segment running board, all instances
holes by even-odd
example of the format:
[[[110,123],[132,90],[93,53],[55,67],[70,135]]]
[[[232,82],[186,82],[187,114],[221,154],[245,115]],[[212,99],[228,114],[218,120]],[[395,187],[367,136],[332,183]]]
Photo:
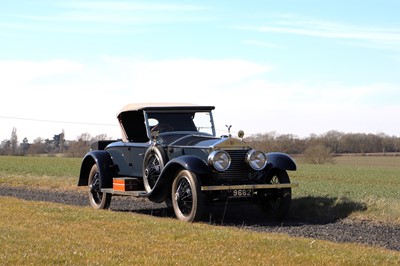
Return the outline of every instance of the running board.
[[[148,195],[149,194],[145,191],[124,191],[116,190],[109,188],[105,188],[107,189],[101,189],[102,192],[107,193],[114,195],[128,196],[141,197],[147,197]]]
[[[297,183],[289,183],[287,184],[260,184],[240,185],[232,185],[212,186],[202,186],[201,189],[203,191],[212,191],[227,190],[248,189],[253,189],[251,190],[260,189],[275,189],[288,188],[297,187],[300,185]]]

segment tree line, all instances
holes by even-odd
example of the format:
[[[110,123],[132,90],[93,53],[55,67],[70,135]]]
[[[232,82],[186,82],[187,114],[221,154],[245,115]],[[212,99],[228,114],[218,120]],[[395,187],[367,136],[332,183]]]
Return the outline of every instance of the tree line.
[[[13,128],[10,139],[5,139],[0,144],[0,155],[17,155],[21,156],[28,155],[35,155],[46,154],[50,155],[55,154],[62,154],[69,157],[83,157],[90,149],[91,144],[99,140],[111,140],[106,134],[103,134],[92,136],[88,133],[83,133],[74,140],[66,140],[64,131],[58,134],[55,134],[52,139],[46,138],[46,139],[39,137],[30,142],[25,137],[20,143],[18,140],[17,132],[15,128]]]
[[[299,154],[318,154],[317,161],[335,154],[340,154],[395,153],[400,152],[400,137],[383,133],[372,134],[360,133],[346,133],[333,130],[320,135],[312,134],[307,137],[301,138],[293,134],[279,134],[275,131],[256,134],[245,138],[244,141],[254,148],[261,150],[265,152],[277,151],[294,155]],[[37,138],[31,143],[25,138],[20,142],[18,141],[17,130],[13,128],[10,139],[3,140],[0,144],[0,155],[27,155],[50,154],[62,154],[72,157],[81,157],[89,150],[92,143],[99,140],[111,140],[106,134],[101,134],[96,136],[92,136],[88,133],[83,133],[74,140],[65,140],[65,134],[63,130],[60,134],[55,134],[52,139]]]
[[[261,133],[246,138],[245,141],[252,145],[252,146],[265,152],[278,151],[290,154],[304,154],[309,148],[318,146],[327,148],[334,154],[344,154],[355,153],[359,154],[374,153],[396,153],[400,151],[400,137],[383,133],[374,134],[358,133],[346,133],[333,130],[320,135],[312,134],[308,137],[302,138],[292,134],[279,134],[275,132]]]

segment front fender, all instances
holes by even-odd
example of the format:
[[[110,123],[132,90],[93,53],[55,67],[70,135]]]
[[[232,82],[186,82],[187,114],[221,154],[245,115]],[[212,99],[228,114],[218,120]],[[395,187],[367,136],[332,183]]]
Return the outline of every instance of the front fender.
[[[98,170],[100,177],[100,188],[112,188],[112,179],[114,175],[114,166],[113,162],[109,153],[103,150],[94,150],[96,151],[91,151],[86,154],[83,159],[81,166],[79,178],[78,182],[78,186],[88,186],[88,179],[90,171],[93,165],[97,163]]]
[[[168,162],[165,166],[158,180],[153,189],[149,194],[148,197],[151,201],[158,202],[162,202],[166,200],[170,194],[172,183],[177,174],[181,169],[185,169],[190,171],[197,175],[205,175],[210,174],[211,171],[209,167],[203,160],[198,157],[190,155],[185,155],[173,159]]]
[[[270,168],[277,168],[290,171],[296,171],[297,167],[295,162],[288,154],[276,152],[266,153],[268,163]]]

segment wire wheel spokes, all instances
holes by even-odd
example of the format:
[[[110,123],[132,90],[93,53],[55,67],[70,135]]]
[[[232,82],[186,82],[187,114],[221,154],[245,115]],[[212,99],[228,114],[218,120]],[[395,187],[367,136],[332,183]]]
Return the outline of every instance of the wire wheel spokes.
[[[282,203],[283,198],[282,193],[282,189],[274,189],[273,191],[276,193],[272,193],[270,198],[269,199],[268,204],[269,204],[272,211],[278,211]],[[279,184],[281,183],[278,176],[276,175],[274,175],[271,179],[270,184]]]
[[[151,189],[152,188],[153,188],[156,183],[161,172],[161,164],[159,159],[157,155],[155,154],[148,159],[148,163],[145,170],[145,177]]]
[[[178,172],[172,184],[172,189],[171,193],[172,205],[174,212],[177,218],[182,221],[189,222],[193,222],[201,220],[203,216],[205,207],[203,195],[201,189],[201,180],[193,173],[187,170],[182,170]]]
[[[178,207],[182,214],[186,216],[190,214],[192,210],[193,206],[193,198],[192,189],[189,182],[187,178],[183,176],[179,181],[177,191],[176,189],[175,197]]]
[[[100,181],[99,174],[100,173],[96,172],[93,177],[90,186],[90,193],[92,194],[93,200],[96,204],[99,204],[102,200],[103,193],[100,190]]]
[[[289,209],[291,201],[291,188],[276,188],[270,190],[260,197],[261,205],[266,212],[269,217],[273,219],[280,220],[285,216]],[[286,171],[282,170],[276,170],[266,181],[267,184],[287,184],[291,182],[288,176]]]
[[[91,206],[96,209],[105,209],[109,208],[112,194],[103,192],[101,190],[101,184],[100,173],[96,164],[94,164],[91,169],[88,177],[89,197],[89,201]]]
[[[270,183],[273,184],[280,184],[279,179],[276,175],[274,176],[273,176]]]

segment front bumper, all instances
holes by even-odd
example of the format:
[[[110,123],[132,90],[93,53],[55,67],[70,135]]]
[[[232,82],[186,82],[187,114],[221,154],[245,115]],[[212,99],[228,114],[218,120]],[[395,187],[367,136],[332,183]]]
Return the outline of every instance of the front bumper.
[[[288,183],[284,184],[257,184],[237,185],[231,185],[211,186],[202,186],[201,189],[203,191],[217,191],[228,190],[249,189],[255,190],[262,189],[277,189],[288,188],[297,187],[300,185],[297,183]]]

